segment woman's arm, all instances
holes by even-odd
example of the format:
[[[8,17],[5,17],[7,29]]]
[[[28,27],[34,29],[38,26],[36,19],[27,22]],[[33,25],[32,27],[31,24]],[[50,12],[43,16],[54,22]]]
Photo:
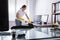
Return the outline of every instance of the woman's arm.
[[[19,14],[17,12],[16,14],[16,18],[18,18]]]
[[[22,21],[24,21],[24,17],[23,19],[17,12],[16,14],[16,18],[17,18]]]
[[[26,13],[25,14],[28,20],[28,23],[30,23],[30,19]]]
[[[25,13],[26,16],[29,21],[29,18],[27,14]]]

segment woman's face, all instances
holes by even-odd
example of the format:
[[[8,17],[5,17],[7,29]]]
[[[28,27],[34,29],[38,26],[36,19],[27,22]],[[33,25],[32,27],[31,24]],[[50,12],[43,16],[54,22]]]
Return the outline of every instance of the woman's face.
[[[27,10],[25,9],[27,8],[22,8],[23,11]]]

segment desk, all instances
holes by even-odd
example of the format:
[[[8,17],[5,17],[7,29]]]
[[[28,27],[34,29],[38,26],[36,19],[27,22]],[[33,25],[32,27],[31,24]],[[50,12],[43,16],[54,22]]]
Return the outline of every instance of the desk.
[[[10,29],[24,29],[28,28],[28,29],[36,27],[46,28],[49,27],[58,27],[58,25],[54,24],[47,24],[41,25],[37,24],[33,24],[33,26],[25,25],[18,26],[14,26]]]
[[[20,26],[14,26],[10,29],[14,29],[16,33],[16,30],[21,30],[22,29],[27,30],[31,29],[35,27],[46,28],[55,27],[59,26],[57,25],[48,24],[42,25],[37,25],[39,24],[35,25],[33,23],[33,26],[24,25]],[[47,35],[48,33],[48,28],[47,30]],[[17,34],[18,34],[18,33],[17,32]]]
[[[46,24],[42,25],[36,24],[33,26],[37,28],[38,27],[43,28],[47,28],[47,35],[48,33],[48,28],[53,28],[53,33],[51,33],[52,37],[54,32],[55,37],[56,35],[55,28],[59,26],[56,24]]]
[[[54,24],[43,24],[45,25],[34,24],[34,27],[46,28],[51,27],[58,27],[58,25]]]

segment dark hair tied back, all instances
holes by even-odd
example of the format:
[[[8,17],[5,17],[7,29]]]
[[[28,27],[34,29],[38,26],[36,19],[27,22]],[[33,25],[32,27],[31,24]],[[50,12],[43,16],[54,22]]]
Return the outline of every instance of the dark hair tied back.
[[[26,5],[23,5],[22,8],[26,8]]]

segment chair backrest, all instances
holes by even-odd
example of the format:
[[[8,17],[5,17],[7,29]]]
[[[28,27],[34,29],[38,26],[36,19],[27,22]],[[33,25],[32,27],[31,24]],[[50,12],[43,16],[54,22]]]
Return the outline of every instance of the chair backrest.
[[[48,22],[49,15],[35,15],[34,20],[35,23],[47,22]]]
[[[34,22],[41,22],[41,19],[42,15],[35,15],[34,20]]]
[[[42,15],[42,19],[41,17],[42,22],[48,22],[49,15]]]

